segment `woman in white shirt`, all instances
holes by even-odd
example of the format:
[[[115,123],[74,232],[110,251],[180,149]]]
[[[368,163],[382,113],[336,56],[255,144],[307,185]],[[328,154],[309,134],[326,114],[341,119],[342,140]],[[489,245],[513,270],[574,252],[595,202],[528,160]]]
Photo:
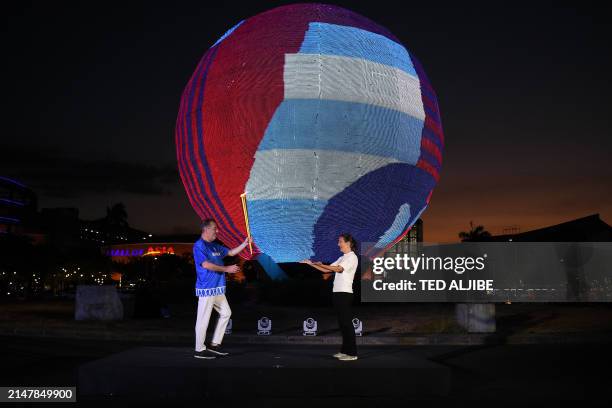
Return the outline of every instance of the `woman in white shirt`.
[[[330,265],[325,265],[320,262],[315,262],[308,260],[301,261],[323,272],[329,273],[334,271],[335,275],[333,286],[333,301],[338,317],[338,321],[342,335],[342,347],[339,353],[334,354],[334,357],[342,361],[353,361],[358,359],[357,354],[355,334],[354,328],[352,322],[352,317],[351,307],[353,300],[353,291],[352,286],[355,274],[358,264],[358,258],[354,251],[356,250],[356,240],[349,234],[341,234],[338,239],[338,245],[343,255]]]

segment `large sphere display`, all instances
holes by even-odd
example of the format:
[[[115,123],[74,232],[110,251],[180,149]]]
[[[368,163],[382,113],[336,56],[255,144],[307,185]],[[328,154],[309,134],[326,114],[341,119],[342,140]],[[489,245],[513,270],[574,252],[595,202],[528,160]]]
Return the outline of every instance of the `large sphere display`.
[[[337,244],[339,233],[350,233],[360,242],[375,243],[375,251],[387,248],[405,235],[427,206],[440,171],[444,141],[436,95],[418,61],[387,29],[356,13],[335,6],[316,4],[297,4],[273,9],[242,21],[224,34],[204,55],[183,92],[176,128],[176,144],[180,174],[192,206],[201,218],[215,218],[219,227],[219,239],[229,247],[237,246],[247,234],[240,194],[246,193],[249,220],[256,251],[269,255],[275,262],[292,262],[307,258],[327,261],[336,259],[340,253]]]

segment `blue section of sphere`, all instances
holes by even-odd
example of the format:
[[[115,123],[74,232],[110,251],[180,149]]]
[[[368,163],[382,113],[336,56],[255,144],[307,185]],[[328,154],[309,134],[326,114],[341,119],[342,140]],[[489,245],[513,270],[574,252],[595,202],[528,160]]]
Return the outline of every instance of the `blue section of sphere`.
[[[384,36],[357,28],[316,22],[310,23],[300,50],[301,54],[317,54],[332,55],[364,59],[400,69],[413,76],[418,77],[408,52],[402,45],[395,42]]]

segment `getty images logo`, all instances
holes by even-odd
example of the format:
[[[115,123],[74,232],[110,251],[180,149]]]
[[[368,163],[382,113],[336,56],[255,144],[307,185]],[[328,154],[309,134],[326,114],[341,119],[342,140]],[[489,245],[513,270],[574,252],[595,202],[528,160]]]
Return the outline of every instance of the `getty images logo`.
[[[414,274],[419,270],[427,271],[432,270],[452,271],[458,274],[462,274],[467,271],[477,270],[480,271],[485,268],[485,261],[487,253],[480,257],[452,257],[426,256],[422,253],[420,257],[412,257],[406,254],[396,254],[396,257],[377,257],[373,259],[373,265],[372,272],[377,275],[383,274],[384,272],[393,270],[404,271]]]

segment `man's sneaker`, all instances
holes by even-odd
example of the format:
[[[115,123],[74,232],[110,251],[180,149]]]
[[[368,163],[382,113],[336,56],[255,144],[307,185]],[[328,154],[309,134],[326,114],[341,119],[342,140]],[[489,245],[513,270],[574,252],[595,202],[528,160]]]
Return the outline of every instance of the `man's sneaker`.
[[[214,354],[209,351],[210,350],[204,349],[206,350],[199,351],[195,351],[194,357],[196,358],[203,359],[215,359],[216,357]]]
[[[215,354],[219,356],[226,356],[230,354],[222,348],[221,345],[212,345],[212,344],[207,346],[207,350],[210,352]]]
[[[339,353],[334,354],[333,357],[336,358],[340,358],[346,356],[348,356],[344,353],[339,352]]]
[[[338,358],[341,361],[353,361],[358,359],[358,357],[357,356],[345,355]]]

